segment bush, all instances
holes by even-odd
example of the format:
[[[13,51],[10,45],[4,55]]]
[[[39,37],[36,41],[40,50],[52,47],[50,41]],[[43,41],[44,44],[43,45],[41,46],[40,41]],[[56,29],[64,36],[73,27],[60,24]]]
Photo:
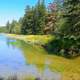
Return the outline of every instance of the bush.
[[[79,55],[80,55],[80,41],[79,43],[80,39],[80,38],[77,38],[73,36],[60,36],[60,35],[56,37],[55,40],[53,40],[47,44],[45,45],[47,45],[47,49],[48,51],[57,55],[62,56],[69,58],[73,58]]]

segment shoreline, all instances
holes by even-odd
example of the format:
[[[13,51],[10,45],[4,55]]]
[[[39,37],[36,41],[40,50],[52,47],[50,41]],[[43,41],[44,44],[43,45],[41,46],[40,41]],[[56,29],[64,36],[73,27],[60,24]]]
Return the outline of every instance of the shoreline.
[[[50,68],[55,71],[60,72],[62,76],[62,80],[72,80],[72,79],[76,80],[80,80],[79,73],[80,75],[80,64],[79,66],[80,62],[80,57],[79,57],[75,59],[66,59],[66,58],[54,55],[48,55],[47,58],[51,60],[50,61],[54,64],[51,64]],[[38,44],[40,40],[43,44],[45,44],[53,38],[49,35],[23,35],[9,34],[4,34],[7,36],[11,38],[22,40],[26,42],[30,41],[30,42],[35,44],[35,42],[38,42]],[[73,67],[74,66],[76,67]]]
[[[53,35],[22,35],[10,34],[4,34],[7,36],[11,38],[12,38],[16,39],[21,40],[27,43],[40,45],[44,45],[56,37],[52,36]]]

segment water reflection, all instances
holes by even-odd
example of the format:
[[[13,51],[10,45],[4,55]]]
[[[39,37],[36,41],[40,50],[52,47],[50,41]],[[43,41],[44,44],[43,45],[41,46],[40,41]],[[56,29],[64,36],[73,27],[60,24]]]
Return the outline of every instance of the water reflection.
[[[44,49],[39,46],[33,45],[28,44],[22,41],[17,40],[8,38],[5,36],[0,35],[0,46],[1,44],[0,49],[0,75],[2,76],[7,75],[7,76],[15,74],[19,76],[19,75],[22,76],[18,78],[20,78],[19,80],[25,75],[26,76],[33,76],[37,78],[38,77],[42,79],[40,80],[46,80],[44,79],[50,80],[54,80],[52,79],[56,80],[60,80],[60,76],[59,74],[52,71],[49,67],[50,62],[47,61],[46,52]]]
[[[8,47],[13,46],[11,47],[15,48],[15,46],[9,43],[17,42],[15,41],[17,40],[13,40],[9,38],[6,38],[6,43]]]

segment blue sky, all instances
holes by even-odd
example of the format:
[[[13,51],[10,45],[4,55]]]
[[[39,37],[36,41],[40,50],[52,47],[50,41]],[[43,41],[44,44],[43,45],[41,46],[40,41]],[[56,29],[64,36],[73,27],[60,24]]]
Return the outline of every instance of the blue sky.
[[[17,20],[24,15],[24,10],[26,6],[27,5],[31,5],[31,6],[36,4],[38,0],[0,0],[0,26],[4,26],[9,19],[10,23],[13,19]],[[46,5],[47,4],[51,2],[53,0],[45,0]]]

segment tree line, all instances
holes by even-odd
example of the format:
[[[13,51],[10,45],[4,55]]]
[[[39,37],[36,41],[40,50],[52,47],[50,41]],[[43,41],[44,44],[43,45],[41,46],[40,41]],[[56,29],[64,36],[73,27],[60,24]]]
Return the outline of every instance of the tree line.
[[[19,19],[19,21],[13,20],[10,24],[9,20],[6,25],[6,32],[8,33],[23,34],[52,34],[56,32],[57,33],[61,33],[67,35],[73,35],[75,36],[80,35],[80,13],[79,15],[80,11],[80,1],[78,0],[76,2],[73,0],[54,0],[51,4],[50,2],[46,8],[45,1],[46,0],[38,0],[37,4],[34,6],[28,6],[30,5],[26,6],[26,7],[24,16]]]
[[[13,20],[12,23],[9,23],[9,21],[7,22],[6,27],[7,33],[23,34],[35,34],[33,35],[40,34],[51,34],[55,31],[56,31],[58,27],[57,26],[57,21],[60,17],[62,12],[62,6],[63,8],[62,4],[63,5],[62,3],[64,3],[58,0],[53,1],[55,2],[49,3],[49,4],[46,8],[45,1],[46,0],[38,0],[37,4],[35,6],[31,6],[27,5],[25,11],[25,13],[23,17],[18,20],[20,21]]]
[[[62,8],[57,8],[59,9],[58,12],[60,9],[60,12],[57,13],[60,13],[61,12],[61,15],[57,15],[56,28],[57,28],[56,32],[57,30],[56,38],[47,44],[46,43],[47,47],[46,47],[48,51],[53,52],[55,53],[53,54],[55,54],[69,58],[73,58],[79,56],[80,54],[80,0],[75,0],[77,1],[71,0],[60,0],[64,3],[62,3]],[[57,1],[59,0],[55,0]]]
[[[26,7],[24,16],[21,18],[20,19],[18,22],[14,20],[13,19],[12,23],[10,23],[8,22],[6,26],[7,30],[7,32],[12,33],[26,34],[43,34],[43,30],[45,29],[43,29],[45,26],[45,20],[47,12],[45,5],[45,4],[44,0],[41,1],[39,0],[35,6],[31,6],[27,5]]]
[[[25,10],[25,13],[23,17],[18,20],[20,21],[17,21],[13,20],[12,23],[7,22],[6,29],[7,31],[5,32],[9,33],[22,34],[27,35],[32,34],[36,35],[51,34],[56,36],[56,39],[51,41],[50,43],[46,44],[48,46],[48,50],[52,52],[53,51],[54,53],[58,53],[58,55],[65,55],[63,54],[70,56],[75,56],[80,55],[80,0],[54,0],[53,2],[49,3],[47,7],[46,8],[45,1],[46,0],[38,0],[37,4],[36,5],[31,7],[31,6],[28,5]]]

